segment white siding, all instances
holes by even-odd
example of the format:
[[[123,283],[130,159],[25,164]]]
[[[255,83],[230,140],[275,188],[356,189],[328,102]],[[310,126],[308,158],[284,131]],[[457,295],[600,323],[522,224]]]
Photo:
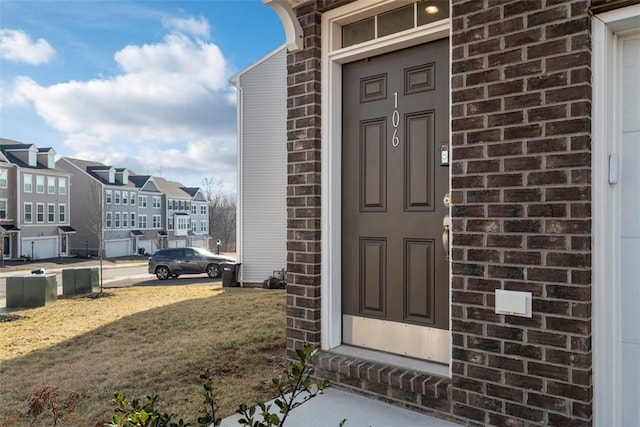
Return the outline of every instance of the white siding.
[[[286,50],[281,48],[239,74],[240,99],[238,104],[240,112],[239,153],[240,166],[239,171],[240,186],[239,197],[239,247],[238,260],[242,262],[241,278],[244,283],[260,283],[275,271],[286,267],[286,189],[287,185],[286,118]]]

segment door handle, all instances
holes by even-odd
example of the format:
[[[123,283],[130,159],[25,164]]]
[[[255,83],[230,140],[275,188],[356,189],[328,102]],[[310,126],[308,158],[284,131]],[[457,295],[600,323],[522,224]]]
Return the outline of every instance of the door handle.
[[[445,252],[446,260],[449,260],[450,250],[450,235],[451,219],[449,214],[446,214],[443,218],[443,226],[444,230],[442,236],[442,241],[443,247]],[[452,208],[451,207],[451,200],[450,193],[446,193],[444,196],[443,201],[444,206],[448,209]]]
[[[446,260],[449,260],[449,256],[450,246],[449,242],[450,232],[451,220],[449,214],[448,214],[443,217],[443,226],[444,230],[442,236],[442,242],[446,257]]]

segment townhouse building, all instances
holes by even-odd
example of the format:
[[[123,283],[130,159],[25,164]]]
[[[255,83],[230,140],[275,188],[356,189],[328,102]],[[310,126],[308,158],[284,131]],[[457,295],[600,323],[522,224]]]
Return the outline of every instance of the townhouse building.
[[[187,232],[188,240],[188,246],[210,249],[209,222],[209,208],[207,199],[202,190],[198,187],[182,187],[183,190],[191,196],[190,206],[191,204],[191,218],[190,227]]]
[[[69,256],[69,238],[76,232],[70,225],[69,209],[70,203],[69,181],[70,174],[55,165],[55,150],[49,147],[39,148],[36,145],[0,138],[0,232],[3,260],[25,258],[40,259]]]
[[[262,0],[280,16],[287,39],[287,135],[281,142],[287,149],[287,347],[292,358],[305,341],[319,345],[315,374],[340,386],[399,405],[471,425],[520,426],[638,426],[640,418],[640,286],[638,260],[640,256],[639,188],[640,132],[640,2],[636,0],[503,0],[399,1],[390,0]]]
[[[203,206],[206,200],[200,189],[189,189],[180,183],[167,180],[163,178],[154,177],[162,193],[163,224],[167,234],[167,247],[205,246],[209,241],[204,237],[208,232],[208,208]],[[202,219],[207,219],[206,225],[202,223]],[[198,231],[193,231],[196,226]],[[200,231],[205,227],[206,231]]]
[[[129,170],[86,160],[63,157],[57,161],[58,167],[70,173],[72,189],[70,200],[72,211],[76,213],[74,224],[77,232],[71,239],[71,249],[74,254],[99,255],[100,240],[103,239],[104,256],[109,257],[118,257],[137,253],[137,239],[132,238],[131,232],[138,227],[138,189],[129,179]]]
[[[138,188],[138,217],[137,228],[131,229],[132,248],[137,248],[137,252],[141,254],[151,254],[160,248],[167,247],[167,234],[165,229],[161,227],[163,215],[162,204],[162,194],[154,178],[148,175],[141,175],[131,174],[128,179]]]
[[[71,241],[72,253],[95,255],[99,253],[100,236],[104,242],[104,256],[115,257],[140,254],[150,254],[161,248],[193,246],[208,246],[208,209],[206,199],[199,188],[188,188],[179,183],[148,175],[139,175],[129,170],[86,160],[63,157],[57,161],[59,167],[71,174],[71,209],[75,212],[74,225],[77,232]]]

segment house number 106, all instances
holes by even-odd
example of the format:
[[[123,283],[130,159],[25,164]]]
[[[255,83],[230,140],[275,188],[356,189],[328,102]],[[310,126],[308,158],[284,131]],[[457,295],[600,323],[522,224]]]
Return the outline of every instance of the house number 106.
[[[392,138],[392,144],[395,148],[399,145],[398,128],[400,120],[400,116],[398,110],[397,111],[398,105],[398,95],[397,90],[394,94],[394,110],[392,116],[392,122],[394,130]]]

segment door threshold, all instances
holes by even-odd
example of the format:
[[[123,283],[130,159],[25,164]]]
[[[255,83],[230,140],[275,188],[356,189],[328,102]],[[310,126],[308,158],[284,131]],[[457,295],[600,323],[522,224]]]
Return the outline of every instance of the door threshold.
[[[443,377],[450,378],[450,368],[448,364],[442,364],[425,361],[384,352],[367,349],[343,344],[330,350],[330,352],[350,357],[356,358],[387,365],[391,365],[439,376]]]

